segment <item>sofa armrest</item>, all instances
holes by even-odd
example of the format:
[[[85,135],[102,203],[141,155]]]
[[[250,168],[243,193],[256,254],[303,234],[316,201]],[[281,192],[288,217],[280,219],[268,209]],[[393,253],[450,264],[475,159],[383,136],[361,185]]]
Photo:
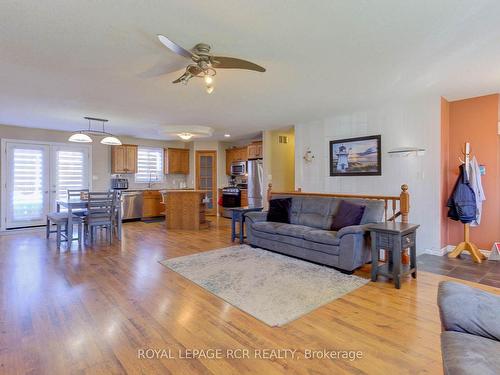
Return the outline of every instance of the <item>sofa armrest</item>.
[[[346,235],[351,234],[365,234],[367,231],[367,226],[369,225],[352,225],[354,226],[349,226],[341,228],[337,233],[337,236],[339,239]]]
[[[443,330],[450,331],[463,332],[495,340],[500,342],[500,322],[498,319],[498,313],[500,310],[500,296],[489,293],[463,284],[452,282],[441,282],[438,289],[438,302]]]
[[[252,211],[254,212],[249,212],[245,213],[245,220],[249,220],[252,223],[260,222],[264,222],[267,221],[267,211]]]

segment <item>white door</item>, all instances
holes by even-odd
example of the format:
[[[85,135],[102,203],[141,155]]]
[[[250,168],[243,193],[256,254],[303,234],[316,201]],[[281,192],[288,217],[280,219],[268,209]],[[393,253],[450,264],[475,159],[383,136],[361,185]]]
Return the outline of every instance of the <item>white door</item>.
[[[49,189],[50,148],[48,145],[43,145],[16,143],[7,143],[6,152],[6,172],[5,187],[6,197],[5,228],[15,228],[29,226],[41,225],[45,224],[46,216],[50,206],[50,193]]]
[[[86,147],[70,146],[51,146],[51,191],[51,210],[56,211],[56,201],[67,198],[67,190],[80,190],[89,188],[89,149]]]

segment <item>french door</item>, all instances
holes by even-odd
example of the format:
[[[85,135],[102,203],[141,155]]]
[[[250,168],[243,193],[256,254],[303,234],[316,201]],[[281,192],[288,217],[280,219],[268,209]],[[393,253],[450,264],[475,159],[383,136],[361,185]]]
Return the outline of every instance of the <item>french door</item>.
[[[65,198],[67,189],[84,189],[89,187],[89,148],[85,146],[57,145],[28,143],[12,141],[7,141],[3,144],[5,158],[3,162],[2,174],[3,200],[5,208],[2,212],[4,229],[10,229],[33,226],[45,225],[47,213],[56,209],[56,200]]]
[[[216,200],[217,194],[217,151],[196,151],[196,189],[208,191],[206,196],[208,200],[206,207],[206,213],[209,215],[216,215],[217,211],[217,204]]]

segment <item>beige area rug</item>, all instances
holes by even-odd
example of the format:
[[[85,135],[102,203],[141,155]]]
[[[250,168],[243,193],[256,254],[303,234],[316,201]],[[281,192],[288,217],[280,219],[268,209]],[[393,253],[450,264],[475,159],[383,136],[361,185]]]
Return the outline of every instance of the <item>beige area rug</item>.
[[[366,284],[369,280],[353,275],[346,275],[333,269],[246,245],[240,245],[166,260],[159,262],[236,307],[271,326],[281,326]]]

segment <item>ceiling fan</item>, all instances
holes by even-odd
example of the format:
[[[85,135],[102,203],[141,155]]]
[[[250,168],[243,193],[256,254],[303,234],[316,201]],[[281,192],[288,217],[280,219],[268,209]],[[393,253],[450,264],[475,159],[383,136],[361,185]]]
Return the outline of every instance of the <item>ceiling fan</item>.
[[[231,57],[215,56],[210,53],[211,47],[210,45],[203,43],[196,44],[191,50],[187,50],[172,41],[163,35],[157,35],[160,42],[173,52],[181,56],[191,59],[194,63],[189,64],[186,68],[184,73],[180,77],[173,81],[173,83],[180,83],[187,84],[190,79],[194,77],[199,78],[204,78],[207,93],[212,93],[214,89],[213,83],[216,73],[216,69],[240,69],[251,70],[265,73],[266,69],[254,63],[241,59]]]

